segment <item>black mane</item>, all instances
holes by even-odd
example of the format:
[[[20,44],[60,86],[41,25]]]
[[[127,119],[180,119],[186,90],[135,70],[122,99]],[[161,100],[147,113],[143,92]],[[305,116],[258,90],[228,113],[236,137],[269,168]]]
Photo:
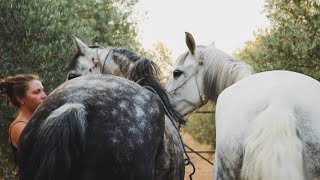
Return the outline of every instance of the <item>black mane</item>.
[[[185,123],[184,117],[174,109],[169,99],[166,91],[160,81],[160,72],[161,72],[159,68],[153,61],[146,57],[138,55],[132,51],[124,48],[112,48],[110,55],[112,59],[119,67],[119,71],[123,74],[124,78],[131,80],[142,86],[147,86],[151,88],[155,91],[162,101],[167,111],[167,116],[171,119],[172,117],[176,121],[180,123]],[[77,52],[71,60],[69,64],[68,72],[75,69],[78,60],[80,56],[82,56],[81,52]],[[100,46],[90,46],[90,48],[103,48]],[[77,77],[82,75],[76,75]]]
[[[159,79],[160,72],[160,68],[152,61],[149,59],[144,57],[140,57],[140,59],[134,63],[134,65],[130,68],[129,73],[128,79],[133,81],[140,85],[145,87],[149,87],[153,90],[155,91],[162,101],[167,111],[166,114],[171,120],[172,117],[176,121],[180,123],[185,124],[185,121],[182,115],[175,110],[172,105],[168,97],[168,95],[166,91],[161,83]]]

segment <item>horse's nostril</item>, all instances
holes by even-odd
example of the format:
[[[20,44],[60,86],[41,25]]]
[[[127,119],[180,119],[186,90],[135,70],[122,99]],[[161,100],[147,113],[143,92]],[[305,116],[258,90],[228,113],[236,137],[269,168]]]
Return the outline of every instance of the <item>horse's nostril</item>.
[[[80,74],[76,74],[70,73],[68,76],[68,80],[74,79],[75,78],[81,76]]]

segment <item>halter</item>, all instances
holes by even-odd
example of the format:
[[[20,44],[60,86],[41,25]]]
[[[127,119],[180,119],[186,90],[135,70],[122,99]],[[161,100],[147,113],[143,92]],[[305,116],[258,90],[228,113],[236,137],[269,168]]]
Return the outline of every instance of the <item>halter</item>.
[[[200,54],[199,61],[199,66],[192,75],[177,87],[172,90],[168,92],[168,93],[172,94],[171,93],[175,94],[175,91],[179,89],[185,85],[192,77],[195,77],[196,87],[197,85],[198,94],[200,98],[201,105],[197,105],[191,102],[187,101],[187,103],[191,104],[192,106],[196,107],[196,110],[195,111],[199,109],[204,103],[205,99],[205,95],[203,94],[201,94],[200,90],[196,76],[197,76],[201,66],[204,64],[204,57],[203,59],[202,54]]]
[[[101,74],[103,74],[104,69],[106,61],[109,56],[110,52],[113,51],[113,47],[112,49],[111,47],[107,54],[104,60],[101,71]],[[99,59],[99,55],[98,58]],[[106,49],[106,48],[105,47],[105,49]],[[99,62],[100,62],[101,61],[99,61]]]
[[[111,51],[113,51],[113,49],[111,46],[109,49],[110,49],[107,54],[103,62],[102,64],[99,57],[103,53],[99,54],[97,49],[96,51],[96,55],[97,59],[92,59],[92,62],[95,64],[87,70],[86,73],[84,73],[85,76],[88,72],[92,72],[93,69],[97,67],[97,63],[93,62],[96,60],[99,60],[97,61],[101,64],[99,65],[103,65],[100,67],[102,67],[100,73],[103,74],[106,61],[108,58]],[[105,48],[104,49],[104,50],[108,49],[109,48]]]

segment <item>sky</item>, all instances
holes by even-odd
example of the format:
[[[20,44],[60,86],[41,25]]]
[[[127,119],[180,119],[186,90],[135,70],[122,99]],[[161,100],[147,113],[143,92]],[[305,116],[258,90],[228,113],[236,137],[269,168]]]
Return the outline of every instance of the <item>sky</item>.
[[[197,45],[207,45],[214,43],[217,48],[231,54],[236,50],[244,47],[245,41],[254,40],[254,32],[261,28],[268,28],[269,22],[263,11],[263,6],[264,0],[140,0],[136,8],[140,15],[146,14],[139,24],[140,33],[139,38],[144,48],[148,49],[152,49],[153,44],[159,41],[163,42],[172,52],[172,57],[176,59],[182,53],[187,50],[185,43],[185,31],[190,32],[193,36]]]

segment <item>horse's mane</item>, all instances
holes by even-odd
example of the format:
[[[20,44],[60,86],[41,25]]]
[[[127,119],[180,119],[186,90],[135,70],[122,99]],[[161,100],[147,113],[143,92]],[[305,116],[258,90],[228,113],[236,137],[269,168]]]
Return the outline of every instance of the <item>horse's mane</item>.
[[[121,73],[123,77],[133,81],[142,86],[147,86],[155,91],[158,95],[162,101],[165,107],[168,112],[167,116],[174,118],[178,122],[183,123],[185,122],[182,115],[179,114],[173,107],[169,99],[166,91],[160,82],[159,78],[160,70],[158,66],[151,60],[145,57],[137,55],[137,54],[127,49],[123,48],[113,48],[109,51],[113,52],[109,55],[111,55],[113,60],[118,66]],[[82,56],[81,52],[77,52],[70,61],[69,66],[69,72],[71,69],[75,69],[79,56]],[[103,48],[100,46],[90,46],[90,48]]]
[[[169,99],[166,91],[161,83],[159,79],[160,71],[159,67],[151,60],[143,56],[139,56],[133,52],[126,49],[121,49],[117,48],[113,50],[113,58],[115,62],[119,65],[121,72],[128,72],[126,78],[133,81],[142,86],[146,86],[152,88],[159,96],[168,112],[167,116],[172,117],[179,123],[184,123],[183,116],[178,113],[173,107]]]
[[[119,66],[120,73],[121,71],[127,79],[129,74],[130,68],[130,66],[142,58],[144,57],[139,56],[133,52],[127,49],[123,48],[113,48],[112,51],[113,52],[112,54],[113,58],[112,56],[113,61]]]
[[[218,96],[224,89],[238,81],[254,73],[254,72],[251,66],[240,60],[234,58],[230,56],[224,52],[212,46],[204,47],[206,46],[198,46],[200,57],[201,55],[205,62],[204,69],[204,77],[203,81],[206,86],[204,89],[204,93],[208,99],[212,99],[216,101]]]

